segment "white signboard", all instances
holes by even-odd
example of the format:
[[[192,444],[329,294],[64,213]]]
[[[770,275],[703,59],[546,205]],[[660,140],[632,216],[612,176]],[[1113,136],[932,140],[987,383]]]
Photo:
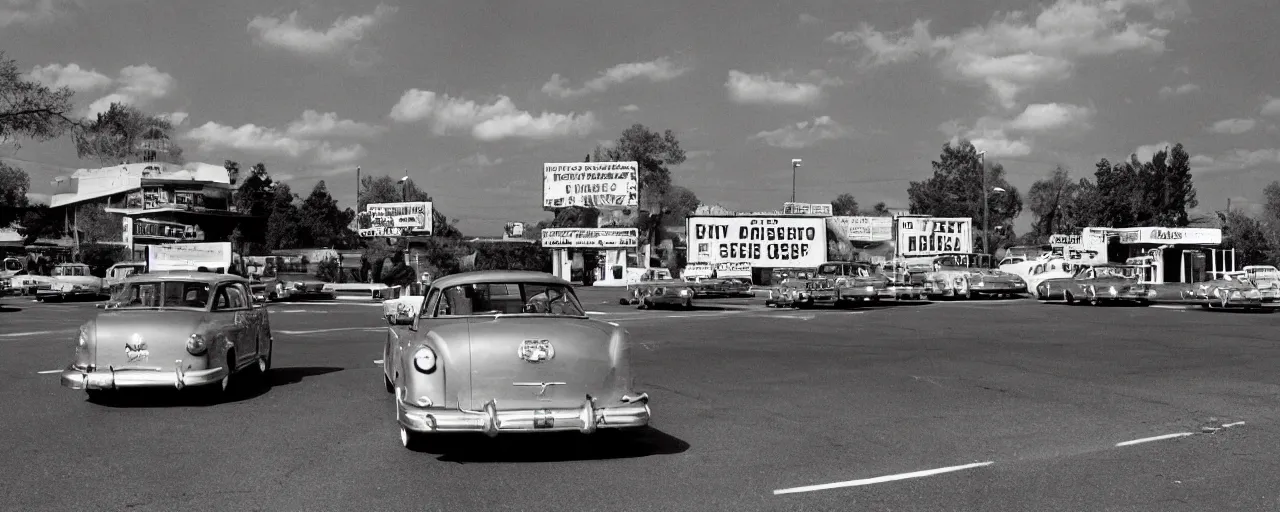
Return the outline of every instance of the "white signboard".
[[[706,278],[711,276],[712,270],[712,265],[707,262],[688,262],[682,272],[682,277]]]
[[[964,218],[899,217],[898,224],[897,249],[901,256],[906,257],[928,256],[946,253],[972,253],[972,218]]]
[[[1055,234],[1050,237],[1049,242],[1050,245],[1056,245],[1081,244],[1081,235],[1075,235]]]
[[[837,233],[845,236],[848,241],[876,242],[889,241],[893,240],[892,231],[893,218],[887,217],[833,216],[827,219],[828,227]]]
[[[1107,263],[1106,238],[1104,234],[1086,229],[1081,235],[1075,235],[1055,234],[1050,237],[1051,254],[1065,259],[1074,264],[1095,265]]]
[[[639,245],[639,233],[637,228],[546,228],[541,231],[541,242],[543,247],[552,248],[602,248],[611,249],[634,248]]]
[[[1217,228],[1173,228],[1144,227],[1140,228],[1131,228],[1119,230],[1121,243],[1132,244],[1164,244],[1177,245],[1181,244],[1194,245],[1217,245],[1222,243],[1222,231]]]
[[[716,263],[714,268],[716,277],[721,278],[730,278],[745,277],[750,278],[752,274],[752,266],[750,262],[745,261],[739,262],[724,262]]]
[[[386,203],[368,204],[365,211],[358,214],[357,219],[358,233],[362,237],[431,236],[433,229],[433,210],[431,202],[406,202],[402,203]]]
[[[155,245],[146,246],[148,271],[189,270],[193,271],[203,267],[212,272],[222,268],[224,272],[230,271],[232,263],[232,247],[230,242],[209,242],[207,243],[182,243]]]
[[[744,262],[756,267],[770,268],[781,267],[816,267],[826,260],[827,245],[825,219],[816,217],[706,217],[692,216],[687,219],[689,261],[717,263],[726,262]]]
[[[783,214],[800,215],[812,215],[831,216],[833,212],[833,208],[831,204],[818,204],[790,202],[784,202]]]
[[[580,162],[578,163],[544,163],[544,208],[561,208],[574,206],[591,207],[602,209],[612,208],[620,209],[638,207],[638,162]]]

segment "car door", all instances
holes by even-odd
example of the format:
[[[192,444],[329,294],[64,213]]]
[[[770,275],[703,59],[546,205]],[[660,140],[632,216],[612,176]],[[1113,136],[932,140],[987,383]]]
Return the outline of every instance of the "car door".
[[[211,312],[224,337],[234,343],[236,360],[227,362],[232,370],[240,368],[246,361],[256,357],[256,346],[254,346],[248,324],[247,309],[243,301],[233,302],[233,283],[226,283],[218,286],[212,296],[213,303]]]
[[[270,353],[270,347],[271,339],[266,309],[256,302],[250,289],[244,283],[233,283],[229,289],[229,297],[234,305],[238,297],[243,297],[244,309],[243,315],[246,319],[249,338],[248,342],[253,344],[256,357]]]

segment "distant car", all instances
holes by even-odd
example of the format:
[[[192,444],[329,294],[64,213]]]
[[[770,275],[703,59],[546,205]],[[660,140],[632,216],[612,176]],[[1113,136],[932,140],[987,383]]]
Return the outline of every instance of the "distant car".
[[[630,341],[627,331],[617,325],[588,318],[570,283],[548,274],[517,271],[480,271],[447,276],[432,282],[418,316],[397,320],[388,329],[382,361],[385,390],[393,394],[402,445],[412,449],[437,439],[438,434],[454,432],[482,432],[491,436],[509,432],[575,431],[589,434],[601,429],[632,429],[646,426],[651,420],[647,394],[635,392],[630,363]]]
[[[1250,265],[1243,268],[1246,278],[1259,290],[1261,298],[1264,303],[1270,303],[1280,300],[1280,270],[1273,266],[1269,265]]]
[[[110,294],[114,294],[116,287],[122,284],[125,279],[132,275],[144,272],[146,269],[146,262],[120,262],[109,267],[103,280],[103,286]]]
[[[883,297],[888,297],[892,295],[888,288],[892,280],[886,276],[875,271],[872,264],[865,262],[827,262],[817,267],[817,273],[819,277],[833,280],[837,291],[837,301],[841,303],[860,301],[878,301]]]
[[[1061,300],[1071,304],[1079,302],[1094,305],[1101,305],[1106,303],[1125,302],[1147,305],[1151,302],[1150,286],[1141,282],[1144,266],[1107,264],[1080,268],[1073,277],[1047,279],[1037,284],[1037,296],[1041,301]]]
[[[100,306],[105,310],[81,326],[76,341],[74,360],[60,375],[63,387],[86,391],[92,400],[118,389],[153,387],[198,387],[215,392],[225,392],[242,371],[252,369],[264,374],[271,366],[273,341],[267,310],[252,300],[247,279],[232,275],[201,272],[172,271],[134,275],[126,278],[110,301]]]
[[[690,283],[683,280],[666,280],[646,281],[633,285],[628,285],[626,295],[619,299],[619,303],[625,305],[633,305],[638,304],[641,309],[647,309],[662,306],[673,306],[691,310],[694,306],[694,298],[698,296],[696,289]]]
[[[92,275],[89,266],[82,263],[63,263],[55,266],[52,272],[51,283],[48,289],[37,290],[35,294],[37,300],[42,302],[59,301],[70,299],[96,298],[109,294],[109,290],[105,289],[103,279]]]
[[[807,279],[801,278],[787,278],[777,285],[772,287],[766,300],[766,306],[776,307],[809,308],[819,306],[836,306],[842,303],[840,299],[836,281],[827,277],[815,276]]]
[[[1228,273],[1220,279],[1197,283],[1189,286],[1185,293],[1184,298],[1206,309],[1212,309],[1243,308],[1250,309],[1262,307],[1262,297],[1260,291],[1248,278],[1244,271]]]
[[[987,254],[971,253],[951,253],[933,257],[931,268],[920,269],[915,271],[924,275],[919,278],[925,288],[925,292],[931,299],[944,297],[969,298],[980,296],[1012,296],[1027,292],[1026,282],[1016,275],[990,268],[990,258]]]
[[[1071,279],[1082,266],[1072,264],[1065,259],[1056,257],[1045,260],[1039,260],[1029,272],[1026,280],[1028,291],[1034,298],[1042,300],[1050,300],[1053,292],[1058,294],[1057,300],[1062,300],[1062,288],[1050,290],[1048,286],[1041,286],[1045,281],[1056,279]]]

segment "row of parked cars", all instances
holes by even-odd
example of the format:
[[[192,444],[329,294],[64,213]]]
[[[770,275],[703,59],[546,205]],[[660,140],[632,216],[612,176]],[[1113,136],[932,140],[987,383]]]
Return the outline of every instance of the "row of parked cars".
[[[1194,304],[1207,309],[1222,308],[1261,308],[1265,304],[1280,301],[1280,271],[1269,265],[1250,265],[1239,271],[1225,272],[1206,281],[1192,283],[1164,282],[1156,277],[1156,268],[1149,257],[1128,258],[1124,264],[1112,263],[1086,266],[1074,265],[1060,258],[1050,258],[1034,261],[1028,272],[1029,291],[1032,296],[1044,302],[1099,305],[1114,303],[1145,305],[1156,303],[1171,303]]]

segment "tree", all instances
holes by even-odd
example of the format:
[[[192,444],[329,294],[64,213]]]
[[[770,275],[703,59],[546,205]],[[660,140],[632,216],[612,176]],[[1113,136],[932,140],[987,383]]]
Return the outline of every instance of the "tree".
[[[1189,156],[1180,143],[1168,151],[1162,150],[1155,153],[1150,162],[1142,162],[1133,154],[1128,161],[1114,164],[1104,157],[1097,163],[1093,182],[1083,179],[1075,185],[1074,196],[1067,204],[1066,225],[1075,228],[1090,226],[1117,228],[1139,226],[1184,227],[1192,223],[1187,210],[1198,206],[1189,163]]]
[[[649,212],[647,218],[638,219],[638,226],[651,243],[655,243],[664,216],[668,214],[666,200],[671,188],[672,182],[669,167],[683,163],[687,157],[671,129],[659,134],[641,124],[637,123],[626,129],[612,147],[597,146],[593,155],[594,161],[634,161],[638,162],[639,210]]]
[[[701,204],[696,194],[688,188],[672,184],[662,203],[665,214],[663,218],[665,226],[676,226],[683,225],[686,217],[694,212]]]
[[[366,206],[371,203],[391,203],[407,201],[433,201],[432,197],[426,192],[418,188],[413,180],[408,180],[406,185],[389,176],[380,176],[376,177],[365,175],[361,180],[357,211],[364,211]],[[456,228],[456,220],[451,221],[433,204],[433,236],[453,239],[462,237],[462,233]]]
[[[1241,266],[1246,265],[1268,264],[1272,262],[1275,256],[1273,246],[1261,222],[1238,210],[1233,210],[1226,212],[1218,212],[1218,216],[1223,225],[1223,247],[1234,248],[1237,253],[1237,264]]]
[[[1068,206],[1074,200],[1078,185],[1071,181],[1066,169],[1060,166],[1052,171],[1048,177],[1037,181],[1032,185],[1028,193],[1028,206],[1034,217],[1030,239],[1038,244],[1046,241],[1049,236],[1067,231],[1068,217]]]
[[[86,124],[74,133],[79,158],[96,159],[106,166],[129,162],[160,161],[183,164],[182,150],[172,139],[173,125],[166,117],[147,114],[135,107],[121,103],[112,103],[106,112],[99,113],[93,121]]]
[[[835,216],[857,216],[859,213],[859,204],[853,195],[848,193],[842,193],[832,201],[832,214]]]
[[[337,201],[329,194],[325,181],[321,180],[316,184],[311,193],[302,203],[299,209],[301,217],[299,225],[303,245],[312,247],[335,248],[346,248],[353,244],[355,237],[349,227],[356,215],[352,209],[339,209]]]
[[[891,216],[891,213],[888,208],[885,202],[877,202],[869,213],[869,215],[878,217]]]
[[[26,172],[0,161],[0,227],[8,227],[13,221],[18,220],[28,205],[27,193],[30,187],[30,179]]]
[[[123,223],[120,216],[106,212],[102,204],[83,204],[76,209],[75,216],[75,229],[83,235],[82,243],[95,244],[102,242],[113,242],[121,239],[123,232]]]
[[[264,164],[260,163],[251,168],[248,177],[240,182],[231,202],[239,212],[248,216],[238,224],[232,235],[232,242],[238,245],[245,244],[245,253],[249,255],[268,255],[267,238],[269,221],[275,200],[275,184],[269,175]],[[230,175],[240,175],[239,163],[227,160],[224,165]]]
[[[969,141],[964,140],[954,147],[949,142],[945,143],[939,160],[932,162],[933,177],[920,182],[911,182],[908,191],[910,212],[914,214],[923,214],[938,217],[969,217],[975,220],[975,247],[981,244],[981,221],[984,211],[982,202],[984,181],[988,188],[987,199],[987,208],[990,212],[989,223],[992,230],[992,247],[999,247],[1001,242],[1013,238],[1012,221],[1022,212],[1023,206],[1019,191],[1005,180],[1003,166],[998,163],[987,163],[985,171],[985,181],[976,149]],[[994,192],[999,187],[1003,192]]]
[[[300,223],[300,213],[298,207],[294,204],[295,196],[288,185],[283,183],[277,183],[272,189],[273,193],[271,211],[268,218],[266,237],[266,245],[269,250],[288,249],[300,247],[302,230]]]
[[[53,214],[49,207],[43,204],[35,204],[27,207],[18,222],[20,226],[19,232],[23,237],[23,245],[30,245],[40,238],[58,238],[62,236],[63,226],[63,218]]]
[[[53,89],[24,77],[19,71],[15,60],[7,58],[4,52],[0,50],[0,143],[15,141],[19,136],[41,141],[57,138],[77,123],[68,117],[74,108],[72,102],[73,92],[67,87]]]

